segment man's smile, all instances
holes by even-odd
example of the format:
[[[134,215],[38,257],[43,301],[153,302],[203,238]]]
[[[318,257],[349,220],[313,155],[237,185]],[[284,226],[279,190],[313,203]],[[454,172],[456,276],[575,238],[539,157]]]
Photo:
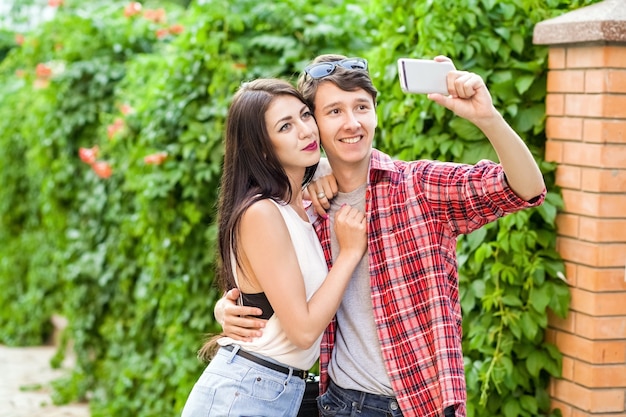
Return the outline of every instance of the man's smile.
[[[362,135],[360,135],[358,136],[352,137],[339,139],[340,142],[349,144],[353,144],[358,142],[362,139]]]

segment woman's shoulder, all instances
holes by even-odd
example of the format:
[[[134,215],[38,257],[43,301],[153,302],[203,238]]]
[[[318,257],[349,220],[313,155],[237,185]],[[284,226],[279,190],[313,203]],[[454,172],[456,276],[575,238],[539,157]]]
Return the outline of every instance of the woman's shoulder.
[[[276,218],[280,219],[281,218],[279,206],[281,204],[269,198],[265,198],[254,202],[247,208],[243,214],[242,219],[244,221],[269,221]]]
[[[242,215],[240,228],[241,238],[244,240],[248,238],[255,242],[264,242],[270,245],[277,245],[284,240],[288,240],[289,233],[285,221],[277,204],[273,200],[267,199],[262,199],[250,205]]]

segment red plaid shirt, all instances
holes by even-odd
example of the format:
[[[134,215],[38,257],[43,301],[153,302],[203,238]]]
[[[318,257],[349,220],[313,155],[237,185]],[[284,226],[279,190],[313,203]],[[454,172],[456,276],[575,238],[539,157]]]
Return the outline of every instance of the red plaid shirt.
[[[457,235],[469,233],[509,213],[541,204],[546,191],[532,203],[520,199],[507,185],[502,167],[490,161],[482,161],[474,166],[423,160],[412,162],[396,161],[379,151],[373,149],[366,195],[366,209],[368,221],[368,253],[374,317],[387,372],[404,417],[442,417],[444,407],[455,405],[457,416],[465,416],[466,390],[461,342],[462,334],[456,255]],[[329,383],[328,365],[334,343],[337,322],[332,320],[322,339],[320,362],[321,392],[325,391]],[[331,268],[330,221],[319,218],[315,224],[329,267]]]

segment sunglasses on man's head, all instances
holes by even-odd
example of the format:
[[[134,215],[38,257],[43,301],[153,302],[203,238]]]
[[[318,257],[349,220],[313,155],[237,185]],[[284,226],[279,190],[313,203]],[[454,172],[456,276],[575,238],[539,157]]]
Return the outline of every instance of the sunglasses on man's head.
[[[348,58],[337,61],[323,62],[310,65],[305,68],[305,73],[315,79],[323,78],[333,73],[337,66],[340,66],[347,69],[356,70],[367,70],[367,60],[360,58]]]

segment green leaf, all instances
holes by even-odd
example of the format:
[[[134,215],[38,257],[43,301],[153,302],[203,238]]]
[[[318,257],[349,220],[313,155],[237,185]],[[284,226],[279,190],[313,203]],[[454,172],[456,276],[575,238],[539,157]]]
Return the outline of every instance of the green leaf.
[[[490,11],[493,9],[497,2],[497,0],[481,0],[483,4],[486,11]]]
[[[530,292],[529,297],[531,304],[535,310],[540,313],[545,312],[546,308],[550,302],[552,297],[551,289],[551,285],[544,285],[540,286],[535,286],[531,288]]]
[[[544,202],[541,206],[536,207],[536,211],[540,214],[543,219],[548,225],[553,226],[555,225],[555,222],[557,213],[557,209],[558,208],[547,202]]]
[[[501,40],[497,38],[487,38],[482,42],[484,42],[489,50],[493,53],[497,52],[501,46]]]
[[[508,327],[511,332],[516,339],[521,339],[522,335],[522,329],[520,325],[520,321],[518,320],[513,320],[508,323]]]
[[[539,372],[543,369],[548,362],[551,362],[551,359],[543,352],[538,350],[530,353],[530,354],[526,360],[526,367],[531,376],[535,377],[535,378],[539,376]]]
[[[502,302],[506,305],[512,307],[519,307],[523,305],[522,301],[516,295],[508,294],[502,297]]]
[[[484,242],[487,234],[487,229],[483,227],[484,228],[480,228],[465,236],[466,241],[468,242],[469,246],[468,250],[471,252],[475,251],[478,246]]]
[[[565,285],[553,285],[552,288],[554,293],[550,303],[550,307],[559,317],[564,318],[567,316],[570,301],[570,297],[571,297],[569,288]]]
[[[514,51],[519,54],[523,52],[524,46],[524,38],[518,33],[514,33],[509,40],[509,43]]]
[[[460,298],[461,306],[462,310],[468,312],[473,310],[476,303],[476,298],[470,286],[466,289],[460,289]]]
[[[471,282],[470,286],[473,290],[474,293],[476,297],[480,299],[480,298],[484,297],[486,289],[485,287],[485,283],[482,279],[478,279]]]
[[[515,398],[509,397],[505,403],[502,409],[505,416],[506,417],[518,417],[521,415],[521,411],[519,403]]]
[[[486,244],[481,244],[477,249],[475,252],[474,256],[476,263],[481,264],[483,263],[485,259],[489,256],[490,249],[488,245]]]
[[[546,274],[544,269],[543,266],[540,266],[535,268],[535,269],[532,273],[533,281],[532,281],[534,285],[541,286],[543,285],[546,279]]]
[[[545,117],[545,104],[540,103],[532,106],[532,107],[520,109],[516,118],[515,119],[515,123],[517,128],[519,132],[526,132],[531,131],[534,126],[542,124]]]
[[[472,141],[484,139],[484,134],[473,124],[467,120],[462,118],[457,117],[450,121],[449,125],[453,132],[457,135],[462,139],[467,140],[472,140]]]
[[[525,238],[525,237],[523,233],[518,231],[514,231],[510,233],[510,238],[511,246],[512,250],[519,253],[523,253],[525,249],[525,244],[524,246]]]
[[[490,82],[497,84],[501,84],[509,82],[513,80],[513,72],[510,70],[501,70],[494,72],[492,76]]]
[[[538,415],[538,405],[537,400],[533,397],[529,395],[522,395],[520,398],[520,403],[522,408],[530,413],[530,415],[534,416]]]
[[[523,75],[516,78],[515,82],[515,86],[519,94],[521,95],[525,93],[535,80],[535,77],[532,75]]]
[[[530,340],[534,340],[534,339],[537,334],[539,330],[539,326],[534,321],[531,315],[526,312],[521,314],[521,327],[526,338]]]
[[[564,207],[564,203],[562,198],[561,195],[553,192],[547,192],[545,202],[549,203],[560,209]]]

